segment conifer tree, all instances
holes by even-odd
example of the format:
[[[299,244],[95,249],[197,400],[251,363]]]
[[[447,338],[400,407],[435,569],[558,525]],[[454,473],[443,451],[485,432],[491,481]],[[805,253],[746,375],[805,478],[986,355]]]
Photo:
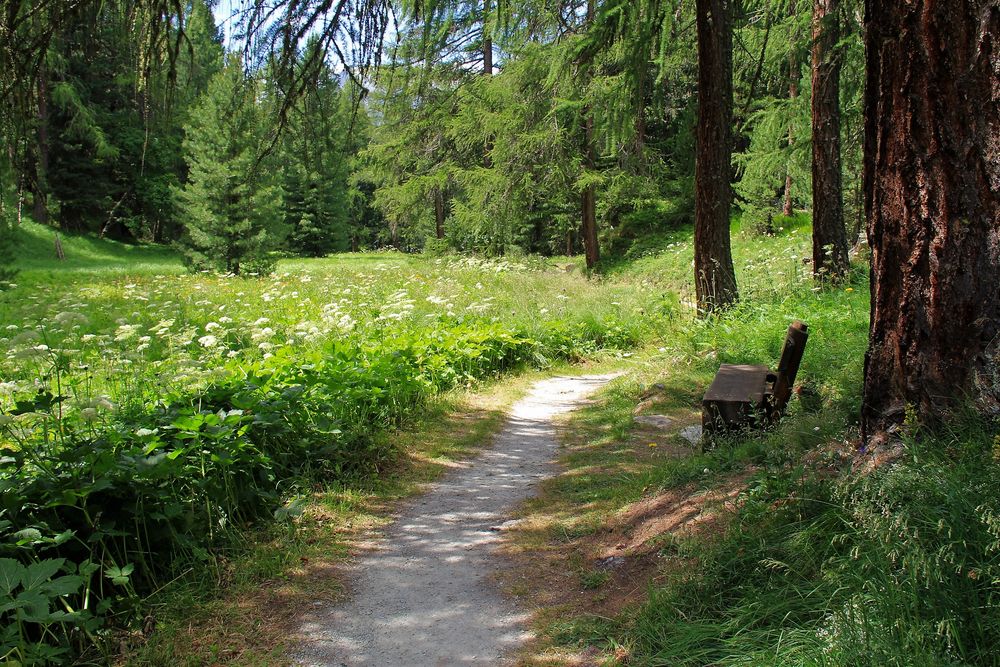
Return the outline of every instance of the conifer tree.
[[[350,245],[348,180],[351,167],[349,137],[351,120],[354,113],[351,87],[341,87],[336,75],[328,65],[320,59],[310,89],[294,107],[286,129],[283,161],[284,217],[289,230],[289,248],[298,253],[309,256],[320,256],[349,249]],[[298,66],[307,68],[311,57],[322,58],[317,44],[310,42]]]
[[[737,300],[737,287],[732,257],[729,219],[732,200],[731,177],[732,133],[731,125],[733,100],[732,79],[732,4],[727,0],[697,0],[697,17],[699,77],[698,102],[698,153],[696,169],[695,276],[698,311],[705,313],[724,309]]]
[[[849,270],[848,245],[843,214],[843,197],[841,145],[840,82],[842,66],[842,49],[838,48],[840,36],[840,8],[838,0],[813,0],[812,87],[813,271],[816,280],[842,280]]]
[[[281,191],[273,181],[271,165],[262,156],[266,140],[265,113],[257,99],[258,81],[247,76],[236,58],[230,58],[222,71],[213,78],[204,96],[193,108],[184,143],[189,171],[187,185],[175,191],[184,231],[180,245],[190,266],[195,269],[212,268],[236,274],[268,272],[274,267],[269,253],[279,247],[287,233],[281,217]]]

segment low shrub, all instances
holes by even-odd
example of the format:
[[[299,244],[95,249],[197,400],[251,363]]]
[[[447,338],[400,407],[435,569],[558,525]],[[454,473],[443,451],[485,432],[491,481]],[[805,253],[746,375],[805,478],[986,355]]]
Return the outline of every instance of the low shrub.
[[[377,433],[403,424],[432,394],[528,364],[542,365],[555,358],[573,358],[585,351],[634,344],[636,335],[618,323],[593,320],[582,323],[551,322],[538,339],[496,323],[448,322],[423,330],[400,331],[395,339],[353,344],[338,342],[310,349],[287,347],[217,379],[195,393],[166,395],[151,409],[111,412],[99,405],[82,410],[62,410],[67,398],[44,389],[32,395],[16,395],[12,409],[0,415],[7,444],[0,459],[0,560],[0,593],[8,598],[0,610],[6,634],[0,636],[0,655],[25,664],[45,663],[101,646],[110,628],[125,626],[136,617],[141,599],[194,564],[210,562],[229,545],[234,530],[288,514],[286,503],[305,479],[336,479],[378,472],[395,454]]]

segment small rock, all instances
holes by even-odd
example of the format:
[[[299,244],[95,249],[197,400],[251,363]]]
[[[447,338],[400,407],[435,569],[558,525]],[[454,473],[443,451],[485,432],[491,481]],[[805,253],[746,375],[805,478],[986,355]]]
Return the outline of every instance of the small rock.
[[[701,425],[694,425],[683,428],[678,434],[692,445],[698,445],[702,439],[703,433],[703,429]]]
[[[599,560],[598,560],[596,565],[598,569],[605,570],[609,570],[616,569],[625,563],[625,558],[620,556],[610,556]]]
[[[656,428],[665,429],[671,426],[673,422],[672,419],[664,415],[652,414],[654,415],[641,415],[635,417],[635,422],[639,424]]]

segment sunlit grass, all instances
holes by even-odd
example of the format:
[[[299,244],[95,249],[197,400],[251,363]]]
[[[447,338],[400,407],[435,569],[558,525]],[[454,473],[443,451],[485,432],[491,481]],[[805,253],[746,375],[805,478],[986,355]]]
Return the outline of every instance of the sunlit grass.
[[[58,381],[62,390],[69,389],[85,409],[102,395],[117,404],[140,405],[179,388],[202,385],[214,378],[241,373],[248,364],[268,359],[282,349],[315,349],[333,344],[361,347],[371,340],[385,341],[461,325],[498,323],[532,337],[541,337],[554,326],[580,331],[580,337],[601,337],[607,324],[620,328],[625,336],[645,337],[659,325],[647,312],[651,290],[633,283],[592,281],[539,261],[485,261],[455,258],[433,259],[390,252],[282,262],[273,276],[257,278],[154,272],[149,265],[133,265],[127,255],[118,256],[118,264],[102,272],[97,258],[92,272],[67,272],[54,284],[27,270],[13,289],[0,293],[0,342],[8,348],[0,363],[0,379],[7,384],[8,392]]]
[[[676,542],[666,535],[659,550],[659,579],[643,602],[611,617],[564,611],[545,627],[549,642],[563,647],[588,646],[601,649],[610,664],[649,665],[996,665],[995,638],[1000,622],[1000,590],[992,573],[1000,562],[997,494],[985,490],[997,484],[997,423],[959,411],[936,431],[904,431],[903,458],[872,473],[852,472],[868,321],[868,289],[864,265],[856,266],[845,285],[816,286],[802,260],[811,253],[808,229],[793,224],[770,238],[735,232],[734,253],[742,300],[726,314],[700,322],[679,314],[657,353],[639,359],[632,372],[607,388],[598,402],[575,415],[568,426],[567,474],[548,485],[546,496],[532,504],[531,520],[547,529],[547,549],[566,541],[568,550],[600,537],[600,529],[631,504],[661,495],[740,481],[743,490],[722,531]],[[811,333],[797,381],[803,392],[776,428],[724,438],[706,453],[690,447],[679,457],[671,447],[684,446],[671,434],[689,421],[720,362],[776,364],[787,325],[796,318],[807,322]],[[679,232],[656,251],[612,270],[615,275],[637,277],[689,296],[690,232]],[[675,418],[678,428],[654,436],[635,425],[634,409],[659,384],[646,410]],[[656,440],[647,451],[637,437]]]

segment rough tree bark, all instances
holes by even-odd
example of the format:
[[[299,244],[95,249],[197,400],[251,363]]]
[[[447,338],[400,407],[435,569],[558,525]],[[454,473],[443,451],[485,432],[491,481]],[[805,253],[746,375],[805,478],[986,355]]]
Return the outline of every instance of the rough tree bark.
[[[493,72],[493,44],[492,35],[489,26],[489,17],[492,10],[491,4],[491,0],[484,0],[483,11],[482,39],[483,43],[483,75],[487,76],[491,76]]]
[[[440,187],[435,187],[433,192],[435,219],[435,233],[437,239],[443,239],[445,235],[444,225],[445,217],[445,206],[444,195]]]
[[[970,399],[990,413],[1000,414],[1000,4],[995,0],[866,0],[867,81],[865,99],[864,189],[868,239],[872,252],[870,338],[866,356],[861,426],[864,443],[875,444],[889,436],[911,405],[921,422],[933,424],[946,417],[956,401]]]
[[[582,232],[587,268],[594,268],[599,260],[599,247],[597,235],[596,212],[596,190],[592,184],[585,187],[581,196]],[[584,161],[585,167],[589,172],[595,168],[595,153],[593,145],[593,116],[588,112],[585,121],[585,148]]]
[[[789,99],[793,102],[798,96],[798,90],[799,68],[796,56],[795,45],[797,41],[797,35],[793,35],[791,47],[788,56],[789,78]],[[784,195],[783,215],[790,217],[794,212],[792,194],[793,179],[790,168],[786,172]],[[794,137],[793,130],[790,124],[788,131],[788,145],[790,149],[794,146]],[[797,9],[795,0],[791,0],[789,4],[789,15],[794,19]]]
[[[813,276],[819,280],[839,280],[849,272],[848,246],[843,211],[839,92],[842,61],[839,47],[839,0],[813,0],[812,27],[812,114],[813,240]]]
[[[489,25],[489,20],[492,9],[491,4],[491,0],[484,0],[483,9],[482,25],[483,59],[483,69],[482,74],[486,77],[491,77],[493,73],[493,45],[492,34]],[[493,147],[493,141],[487,140],[484,150],[483,165],[487,168],[491,168],[493,164],[491,155]]]
[[[587,268],[594,268],[599,260],[599,249],[596,220],[596,188],[592,185],[587,185],[581,195],[582,236],[584,244],[586,263]],[[596,162],[594,142],[594,119],[589,107],[584,107],[584,166],[587,171],[591,171],[595,168]],[[593,22],[595,15],[595,0],[588,0],[586,17],[588,26]]]
[[[33,199],[33,217],[36,223],[46,224],[49,222],[47,177],[49,165],[49,146],[48,125],[49,121],[48,106],[48,81],[43,67],[38,75],[37,96],[36,143],[33,164],[34,170],[31,176],[31,187]]]
[[[731,177],[732,173],[731,160],[732,145],[731,126],[733,97],[732,78],[732,33],[730,0],[696,0],[699,73],[696,173],[695,232],[694,245],[696,298],[699,311],[705,313],[726,307],[737,299],[737,289],[731,251],[730,226],[730,212],[732,200]]]
[[[645,151],[647,128],[645,107],[646,87],[646,71],[645,64],[640,66],[636,86],[636,108],[635,131],[635,154],[640,173],[645,173],[646,170]]]

